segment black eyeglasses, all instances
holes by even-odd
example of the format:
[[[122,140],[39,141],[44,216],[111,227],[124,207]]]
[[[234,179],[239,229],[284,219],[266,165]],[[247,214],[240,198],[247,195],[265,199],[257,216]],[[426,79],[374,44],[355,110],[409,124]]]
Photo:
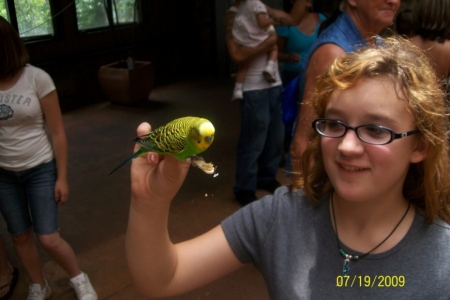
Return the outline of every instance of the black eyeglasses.
[[[365,143],[376,145],[383,145],[391,143],[393,140],[407,137],[411,135],[419,132],[419,130],[415,130],[399,133],[394,132],[392,129],[377,125],[361,125],[356,127],[352,127],[338,120],[326,119],[317,119],[312,122],[312,126],[318,134],[327,137],[334,138],[338,138],[342,137],[346,134],[348,129],[354,130],[358,138]]]

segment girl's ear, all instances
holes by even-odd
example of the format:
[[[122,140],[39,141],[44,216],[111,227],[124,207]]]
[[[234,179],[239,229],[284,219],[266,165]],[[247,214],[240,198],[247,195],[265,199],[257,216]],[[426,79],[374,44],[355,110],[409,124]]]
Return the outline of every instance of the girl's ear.
[[[425,160],[425,159],[427,155],[429,146],[429,142],[427,140],[420,138],[416,140],[415,147],[411,155],[410,162],[413,163],[417,163],[422,161]]]

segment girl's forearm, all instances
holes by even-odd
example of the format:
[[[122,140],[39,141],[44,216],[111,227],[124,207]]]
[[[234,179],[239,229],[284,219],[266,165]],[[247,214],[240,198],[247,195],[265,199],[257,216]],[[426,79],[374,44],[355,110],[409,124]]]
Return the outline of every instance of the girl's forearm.
[[[52,137],[52,142],[54,154],[56,162],[57,175],[58,179],[65,180],[67,180],[67,164],[68,150],[67,141],[66,137],[64,133],[58,133],[57,135],[53,136]]]
[[[138,292],[147,296],[153,296],[157,297],[166,295],[168,286],[169,286],[175,272],[177,260],[176,251],[174,246],[170,240],[168,230],[168,225],[169,205],[142,205],[142,202],[132,197],[130,206],[128,227],[126,239],[126,257],[130,274],[135,288]]]

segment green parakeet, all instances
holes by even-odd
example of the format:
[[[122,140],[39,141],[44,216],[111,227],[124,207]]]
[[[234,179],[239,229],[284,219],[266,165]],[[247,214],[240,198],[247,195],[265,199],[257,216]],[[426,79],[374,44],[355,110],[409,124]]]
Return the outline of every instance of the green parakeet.
[[[202,118],[189,116],[176,119],[166,124],[145,135],[139,136],[135,138],[135,142],[142,147],[109,173],[111,174],[131,160],[147,152],[153,152],[165,155],[169,154],[181,161],[184,161],[188,158],[196,155],[206,150],[212,143],[214,139],[215,128],[209,120]]]

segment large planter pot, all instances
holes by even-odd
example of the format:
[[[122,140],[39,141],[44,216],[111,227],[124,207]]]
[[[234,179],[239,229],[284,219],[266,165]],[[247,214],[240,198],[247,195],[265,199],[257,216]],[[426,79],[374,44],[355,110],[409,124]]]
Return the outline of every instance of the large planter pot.
[[[109,101],[113,103],[129,105],[143,99],[148,99],[150,93],[153,87],[154,81],[154,70],[153,66],[150,62],[140,61],[134,61],[134,68],[128,69],[124,63],[117,62],[106,65],[100,67],[98,76],[102,89]]]

